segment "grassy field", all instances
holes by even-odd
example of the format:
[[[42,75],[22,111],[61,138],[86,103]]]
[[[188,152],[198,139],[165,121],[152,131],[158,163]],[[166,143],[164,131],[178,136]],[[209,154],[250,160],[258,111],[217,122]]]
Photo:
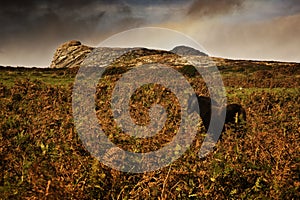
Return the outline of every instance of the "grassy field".
[[[199,132],[190,149],[176,161],[170,165],[156,171],[139,174],[121,172],[107,167],[91,156],[82,144],[74,128],[71,105],[73,84],[77,69],[49,69],[0,67],[0,118],[0,199],[205,199],[300,199],[300,165],[300,65],[270,62],[228,61],[224,60],[218,65],[227,91],[228,102],[240,103],[247,111],[247,124],[237,127],[227,127],[222,140],[218,142],[214,151],[204,158],[200,159],[198,153],[205,133],[203,127],[199,126]],[[113,70],[100,81],[97,90],[97,117],[107,135],[117,144],[128,150],[141,152],[156,149],[161,143],[165,143],[173,136],[178,120],[169,120],[161,134],[168,136],[163,138],[155,137],[150,140],[137,140],[128,137],[117,128],[113,121],[109,103],[112,87],[120,77],[119,70]],[[161,103],[171,110],[172,116],[177,119],[178,106],[169,102],[174,97],[157,86],[151,85],[136,92],[136,100],[143,99],[148,102],[146,109],[152,105],[157,97],[162,97]],[[188,68],[182,67],[181,71],[194,88],[197,94],[207,95],[207,90],[201,78]],[[147,116],[139,114],[147,111],[132,110],[132,115],[147,121]],[[132,105],[138,105],[139,101],[133,101]]]

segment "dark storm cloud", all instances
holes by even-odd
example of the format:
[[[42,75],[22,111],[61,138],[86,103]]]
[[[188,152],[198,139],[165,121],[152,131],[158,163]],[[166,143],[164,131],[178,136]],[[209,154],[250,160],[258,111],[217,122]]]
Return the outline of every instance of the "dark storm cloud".
[[[300,11],[300,1],[298,0],[280,0],[282,6],[285,8],[291,13],[296,14],[294,13],[299,13]]]
[[[2,44],[13,42],[23,39],[29,40],[33,39],[42,41],[47,37],[49,42],[52,38],[59,42],[72,38],[84,40],[87,38],[92,41],[95,35],[107,35],[127,29],[137,27],[145,24],[161,22],[163,20],[167,20],[171,17],[161,16],[156,16],[160,13],[154,13],[152,17],[144,13],[142,9],[152,6],[160,6],[168,8],[168,5],[175,5],[190,1],[169,0],[165,1],[161,0],[153,1],[123,0],[87,0],[83,1],[79,0],[54,0],[50,1],[40,0],[18,1],[7,1],[5,0],[0,2],[0,32],[2,36],[0,40]]]
[[[131,7],[123,1],[111,1],[106,0],[102,1],[90,0],[81,1],[77,0],[67,1],[57,1],[30,0],[28,1],[1,1],[0,6],[0,52],[0,64],[9,62],[10,59],[15,63],[26,65],[43,65],[50,60],[56,47],[63,42],[73,39],[77,39],[90,44],[94,41],[98,41],[104,36],[126,28],[130,28],[141,25],[144,21],[140,17],[132,15]],[[38,58],[34,59],[35,55]]]
[[[199,17],[216,15],[223,14],[231,11],[235,9],[237,9],[241,7],[244,1],[245,0],[220,0],[216,1],[208,0],[195,0],[190,7],[188,14],[194,16]]]
[[[219,0],[215,1],[207,0],[194,0],[190,7],[188,11],[188,15],[195,17],[210,17],[216,15],[221,15],[232,12],[239,11],[243,10],[243,11],[247,10],[247,6],[250,7],[256,5],[257,11],[265,11],[266,7],[274,10],[270,11],[274,16],[287,15],[292,15],[296,14],[300,12],[300,0],[263,0],[265,1],[257,0]],[[257,13],[254,9],[253,14]]]
[[[1,2],[1,12],[0,10],[2,32],[8,31],[7,32],[15,30],[18,31],[24,30],[33,31],[34,28],[38,29],[48,27],[48,24],[55,24],[60,31],[64,31],[60,28],[66,27],[70,28],[70,26],[78,27],[80,25],[83,29],[93,25],[92,23],[100,19],[104,16],[105,12],[109,11],[105,5],[110,5],[113,3],[118,1],[111,1],[112,3],[108,4],[109,1],[96,1],[92,0],[80,1],[77,0],[73,1],[31,1],[9,1]],[[119,4],[117,11],[121,14],[129,15],[130,9],[124,5]],[[99,9],[94,10],[96,5]],[[69,32],[72,33],[73,29]],[[103,6],[103,9],[100,8]]]
[[[169,27],[185,32],[188,28],[192,34],[200,29],[206,31],[211,35],[213,23],[212,19],[216,17],[226,18],[232,21],[236,21],[233,28],[239,27],[243,24],[253,21],[268,20],[272,18],[296,15],[300,12],[300,0],[294,0],[219,0],[215,1],[209,0],[98,0],[54,0],[50,1],[42,0],[30,0],[26,1],[16,0],[1,0],[0,5],[0,65],[4,63],[8,63],[24,65],[42,65],[46,66],[50,62],[55,49],[63,42],[74,39],[80,40],[81,42],[91,46],[96,45],[104,39],[115,33],[137,27],[146,26],[158,26],[167,27],[167,24],[174,24]],[[220,38],[225,37],[220,32],[215,35],[216,38],[210,38],[216,41]],[[237,12],[239,14],[232,18],[227,16]],[[225,29],[229,25],[221,24],[219,26]],[[254,44],[256,40],[254,33],[252,38]],[[206,23],[202,24],[197,22],[203,22],[207,19]],[[294,31],[289,29],[284,32]],[[274,40],[279,40],[274,35]],[[288,24],[289,20],[284,23]],[[222,20],[218,20],[222,24]]]
[[[157,1],[120,0],[87,0],[83,1],[77,0],[62,0],[54,0],[50,1],[40,0],[31,0],[27,1],[1,1],[0,6],[0,32],[7,42],[10,40],[5,37],[24,36],[33,36],[35,39],[35,36],[44,33],[58,31],[61,36],[68,35],[68,37],[80,37],[86,34],[86,37],[96,31],[100,31],[100,33],[119,31],[123,27],[131,28],[146,23],[150,20],[148,16],[142,16],[143,11],[138,15],[132,12],[132,8],[139,6],[142,11],[144,7],[156,5],[160,5],[179,4],[187,1],[165,1],[161,0]]]

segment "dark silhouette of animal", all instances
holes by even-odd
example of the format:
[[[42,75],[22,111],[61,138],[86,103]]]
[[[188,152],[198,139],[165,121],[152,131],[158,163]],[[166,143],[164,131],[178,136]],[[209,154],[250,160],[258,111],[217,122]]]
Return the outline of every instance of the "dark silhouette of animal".
[[[216,111],[220,116],[222,112],[226,112],[225,123],[226,124],[223,125],[232,123],[237,124],[242,120],[246,121],[246,114],[245,110],[241,105],[237,104],[230,104],[225,107],[227,108],[223,108],[218,105],[214,100],[209,97],[201,96],[196,95],[197,99],[192,98],[190,97],[188,101],[188,114],[190,114],[195,111],[199,110],[200,113],[198,113],[200,116],[202,120],[204,126],[206,130],[208,130],[210,122],[211,117],[212,109],[216,109]],[[225,127],[223,127],[223,132],[225,129]],[[198,108],[196,107],[199,106]]]
[[[201,113],[199,113],[203,123],[203,124],[207,131],[210,123],[211,113],[211,109],[212,103],[216,105],[216,104],[214,101],[212,102],[211,98],[203,96],[200,96],[196,95],[197,99],[193,99],[190,97],[188,101],[188,114],[190,114],[195,111],[199,111]]]

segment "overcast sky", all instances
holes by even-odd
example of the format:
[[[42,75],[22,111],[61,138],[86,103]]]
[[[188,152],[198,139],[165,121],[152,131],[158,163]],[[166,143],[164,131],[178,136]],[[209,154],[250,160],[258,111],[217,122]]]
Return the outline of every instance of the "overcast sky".
[[[191,37],[204,47],[212,56],[240,59],[273,60],[300,62],[300,0],[170,0],[89,0],[54,0],[50,1],[40,0],[17,1],[9,0],[1,0],[0,5],[0,65],[21,66],[49,66],[56,48],[63,42],[75,39],[80,41],[84,44],[95,46],[113,34],[133,28],[150,26],[174,29]]]

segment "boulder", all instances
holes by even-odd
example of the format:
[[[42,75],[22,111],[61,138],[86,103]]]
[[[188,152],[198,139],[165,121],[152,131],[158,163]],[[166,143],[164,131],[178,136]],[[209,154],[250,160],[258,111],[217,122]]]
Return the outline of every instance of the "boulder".
[[[79,67],[82,62],[86,57],[89,53],[91,53],[94,48],[83,45],[82,45],[80,41],[72,40],[61,45],[56,51],[53,57],[53,59],[51,63],[50,68],[68,68]]]

